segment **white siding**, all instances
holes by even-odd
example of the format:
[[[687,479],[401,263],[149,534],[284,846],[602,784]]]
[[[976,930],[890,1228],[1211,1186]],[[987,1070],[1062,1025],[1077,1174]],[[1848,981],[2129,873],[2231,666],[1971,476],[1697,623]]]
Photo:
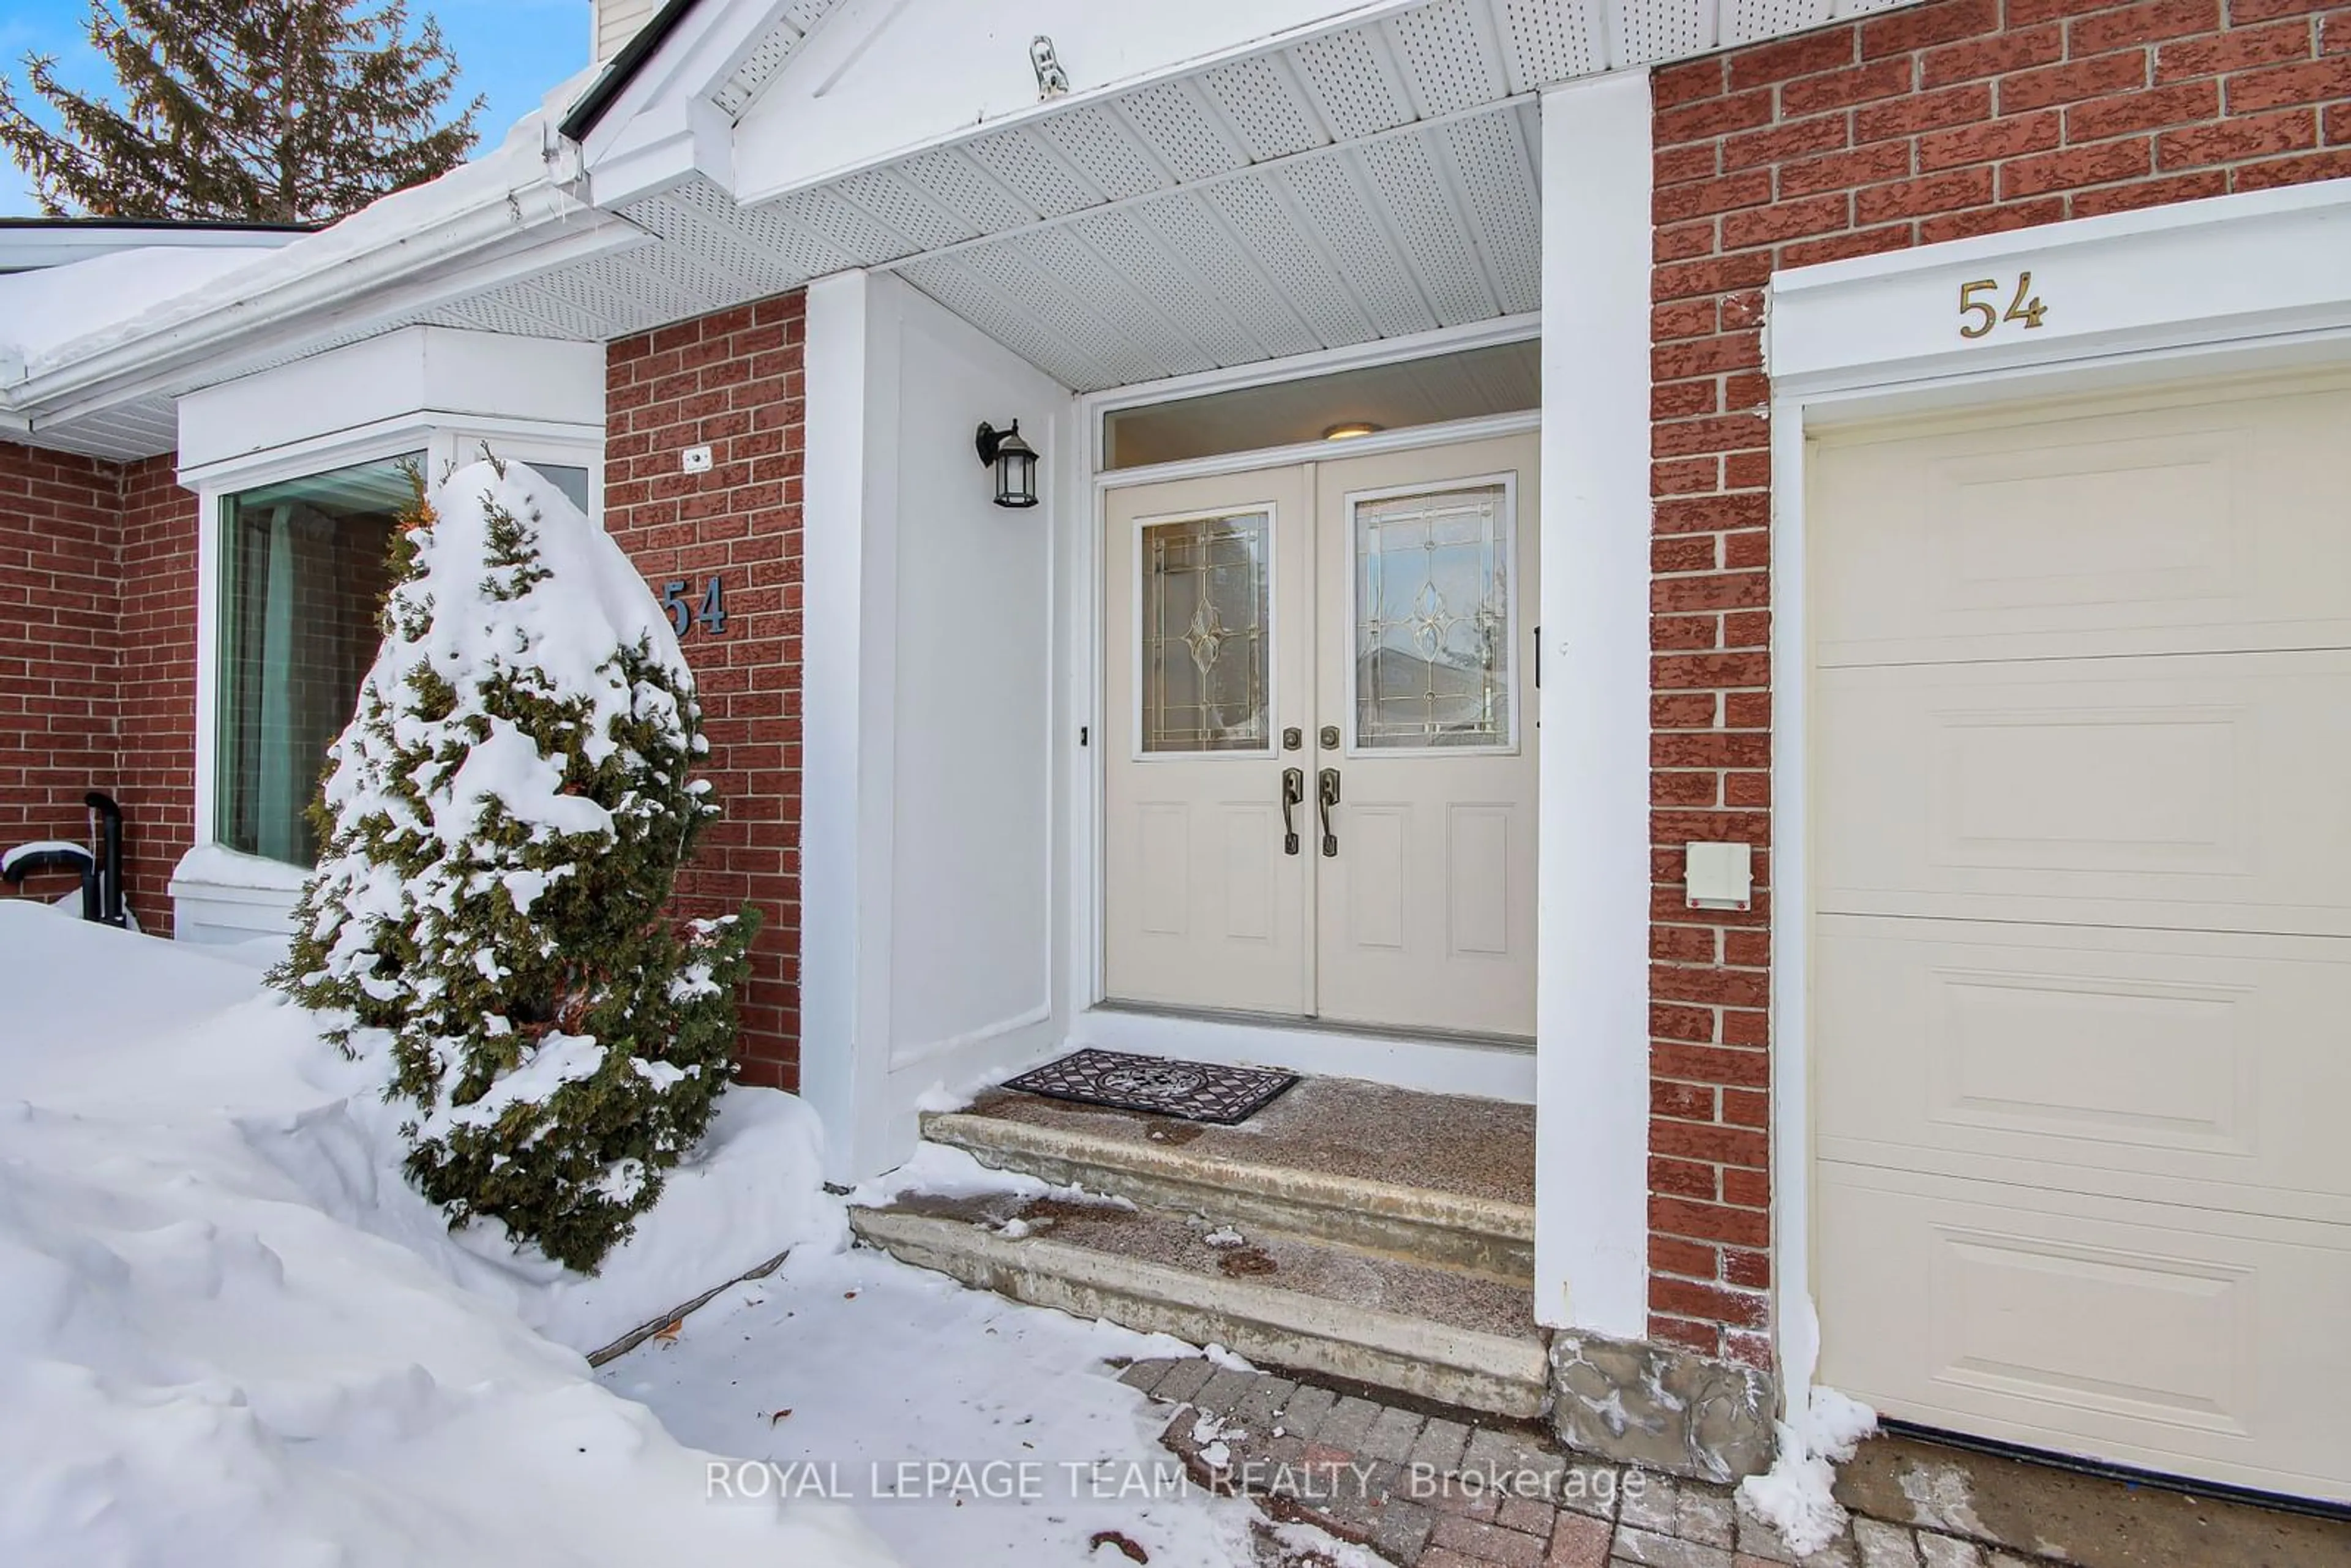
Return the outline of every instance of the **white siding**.
[[[1067,1035],[1069,906],[1059,868],[1069,863],[1070,801],[1056,789],[1076,735],[1065,679],[1071,650],[1057,644],[1057,520],[1092,496],[1054,486],[1036,511],[998,509],[971,442],[978,423],[1019,421],[1050,482],[1061,440],[1071,437],[1068,392],[896,277],[846,271],[810,287],[806,359],[804,716],[802,937],[802,1089],[825,1122],[827,1177],[850,1182],[894,1167],[915,1150],[917,1101],[935,1084],[961,1088],[1006,1075],[1055,1050]]]
[[[592,23],[596,59],[600,62],[611,59],[629,42],[658,9],[658,0],[593,0]]]

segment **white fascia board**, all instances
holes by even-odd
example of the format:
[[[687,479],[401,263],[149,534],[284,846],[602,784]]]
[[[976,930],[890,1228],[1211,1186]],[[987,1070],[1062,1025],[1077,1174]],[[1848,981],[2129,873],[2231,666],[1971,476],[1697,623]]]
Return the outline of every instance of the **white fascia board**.
[[[745,113],[736,130],[734,196],[741,205],[755,204],[936,147],[956,143],[1322,36],[1364,26],[1414,7],[1423,0],[1375,0],[1332,11],[1330,0],[1187,0],[1184,5],[1106,6],[1094,0],[1042,0],[1009,27],[998,8],[961,0],[851,0],[817,32]],[[1038,34],[1050,38],[1074,88],[1067,94],[1040,100],[1028,49]]]
[[[179,460],[183,478],[200,478],[222,464],[351,431],[404,421],[439,423],[477,417],[509,418],[601,431],[603,421],[603,345],[414,326],[189,393],[179,400]]]
[[[1767,363],[1777,396],[1896,385],[2220,342],[2351,329],[2351,178],[2241,193],[1996,234],[1781,272],[1770,281]],[[1960,330],[1981,319],[1960,308],[1963,286],[1991,282],[1978,293],[1997,312],[2007,311],[2028,273],[2026,294],[2046,306],[2038,328],[2001,320],[1975,339]]]
[[[699,175],[727,190],[733,185],[735,124],[709,98],[697,96],[635,120],[594,162],[584,189],[598,207],[609,210],[661,194]]]

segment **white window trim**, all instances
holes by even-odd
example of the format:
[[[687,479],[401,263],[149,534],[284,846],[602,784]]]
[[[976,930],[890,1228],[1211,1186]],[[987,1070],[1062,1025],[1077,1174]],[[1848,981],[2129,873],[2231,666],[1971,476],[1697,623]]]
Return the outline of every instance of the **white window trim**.
[[[1319,440],[1282,446],[1211,454],[1202,457],[1119,468],[1108,465],[1106,421],[1110,413],[1231,392],[1538,340],[1541,332],[1540,313],[1527,313],[1202,371],[1084,394],[1078,399],[1090,481],[1102,489],[1211,473],[1282,465],[1294,452],[1300,461],[1331,454],[1331,444]],[[1374,433],[1343,443],[1350,455],[1472,438],[1488,425],[1530,428],[1540,420],[1541,405],[1533,409]],[[1449,430],[1471,434],[1431,436],[1426,433]]]
[[[1336,442],[1322,439],[1282,446],[1248,450],[1095,474],[1092,483],[1101,492],[1179,480],[1336,461],[1437,446],[1459,444],[1535,431],[1541,427],[1541,410],[1537,409],[1400,428]]]
[[[210,873],[221,854],[241,854],[221,842],[217,825],[220,706],[225,502],[246,490],[422,451],[429,482],[476,457],[486,440],[501,458],[581,468],[588,473],[589,519],[602,528],[604,432],[601,426],[423,411],[415,414],[323,434],[181,471],[180,482],[198,497],[196,674],[193,841],[168,883],[175,911],[174,933],[200,930],[214,940],[240,932],[257,937],[285,931],[297,894],[282,886],[256,886],[292,869],[257,856],[254,877],[232,882]]]
[[[1805,504],[1807,434],[1836,423],[2161,383],[2198,376],[2351,361],[2351,179],[2098,216],[1777,274],[1769,285],[1766,361],[1772,379],[1771,640],[1773,855],[1771,1050],[1774,1329],[1788,1421],[1809,1437],[1808,1387],[1819,1365],[1820,1325],[1811,1287],[1810,913],[1809,643]],[[1959,338],[1959,286],[1987,276],[2009,282],[2026,269],[2050,309],[2043,328]]]

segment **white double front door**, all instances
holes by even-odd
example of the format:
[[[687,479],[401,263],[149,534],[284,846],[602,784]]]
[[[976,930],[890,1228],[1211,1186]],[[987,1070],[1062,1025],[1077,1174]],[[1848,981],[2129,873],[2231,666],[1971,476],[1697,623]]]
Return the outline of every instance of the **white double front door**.
[[[1105,993],[1114,1000],[1434,1030],[1528,1037],[1533,1032],[1535,907],[1537,441],[1531,434],[1117,489],[1107,505],[1104,869]]]

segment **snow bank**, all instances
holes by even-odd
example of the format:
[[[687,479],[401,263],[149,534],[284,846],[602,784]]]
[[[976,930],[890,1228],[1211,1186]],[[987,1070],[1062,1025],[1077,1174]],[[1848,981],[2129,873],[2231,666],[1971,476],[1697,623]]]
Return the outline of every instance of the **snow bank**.
[[[706,1458],[674,1442],[648,1412],[598,1387],[577,1353],[791,1245],[839,1240],[840,1211],[817,1191],[815,1124],[796,1100],[760,1090],[731,1093],[716,1135],[600,1280],[569,1278],[473,1232],[462,1245],[399,1176],[396,1113],[375,1098],[373,1072],[319,1041],[302,1013],[261,992],[254,972],[190,949],[0,903],[0,984],[12,1006],[0,1042],[0,1560],[14,1564],[189,1563],[883,1563],[888,1556],[844,1510],[807,1503],[715,1507],[705,1501]]]
[[[1776,1530],[1798,1556],[1809,1556],[1826,1548],[1844,1531],[1849,1516],[1833,1497],[1833,1465],[1851,1460],[1859,1442],[1877,1430],[1875,1411],[1830,1388],[1815,1385],[1799,1421],[1779,1425],[1779,1454],[1771,1471],[1743,1480],[1737,1495],[1740,1507]]]
[[[803,1101],[771,1091],[737,1087],[721,1100],[708,1137],[669,1175],[661,1201],[593,1277],[572,1274],[537,1253],[517,1253],[497,1226],[483,1222],[452,1234],[440,1210],[418,1196],[401,1174],[399,1123],[413,1110],[375,1098],[381,1068],[364,1061],[349,1067],[353,1080],[345,1094],[325,1108],[245,1119],[244,1131],[256,1150],[297,1181],[314,1203],[345,1222],[401,1242],[453,1282],[510,1311],[530,1328],[582,1354],[601,1348],[714,1285],[737,1277],[797,1246],[839,1247],[847,1242],[844,1213],[820,1192],[819,1124]],[[299,1011],[266,999],[257,1005],[298,1024]]]

